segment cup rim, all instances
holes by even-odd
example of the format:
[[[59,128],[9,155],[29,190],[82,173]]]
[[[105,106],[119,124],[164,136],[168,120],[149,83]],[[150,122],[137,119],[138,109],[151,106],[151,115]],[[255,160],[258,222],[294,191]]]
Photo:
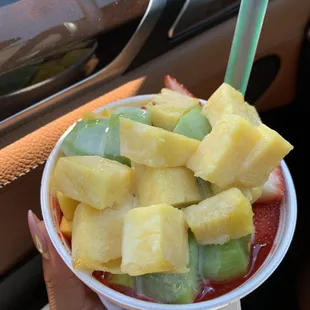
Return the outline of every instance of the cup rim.
[[[286,220],[278,230],[274,246],[261,267],[256,271],[254,275],[245,282],[233,290],[223,295],[210,300],[197,303],[179,305],[165,304],[161,304],[144,301],[125,295],[106,286],[97,280],[90,274],[74,269],[71,262],[71,255],[63,244],[57,233],[56,226],[53,221],[51,209],[50,188],[50,178],[62,143],[65,137],[71,130],[75,124],[73,124],[65,131],[56,144],[46,162],[41,181],[41,210],[48,234],[56,250],[71,271],[87,286],[100,295],[104,296],[119,305],[126,306],[136,309],[162,310],[177,309],[183,310],[218,309],[244,297],[264,283],[275,270],[282,261],[290,246],[295,230],[297,218],[297,199],[294,184],[289,170],[284,160],[281,163],[284,178],[286,186],[286,192],[285,203],[286,207],[284,212]],[[150,94],[126,98],[106,105],[94,111],[98,113],[106,108],[125,105],[135,102],[144,102],[153,98],[156,94]],[[282,236],[279,235],[282,230]]]

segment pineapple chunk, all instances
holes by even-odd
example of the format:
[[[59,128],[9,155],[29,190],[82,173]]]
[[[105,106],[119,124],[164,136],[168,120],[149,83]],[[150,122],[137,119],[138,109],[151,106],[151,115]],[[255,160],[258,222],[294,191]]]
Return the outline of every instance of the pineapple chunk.
[[[238,184],[238,177],[239,171],[244,161],[259,139],[260,136],[256,128],[255,128],[246,120],[238,116],[232,115],[224,116],[221,121],[218,121],[210,133],[204,138],[199,147],[197,152],[190,158],[186,165],[189,168],[194,172],[196,176],[224,188],[230,185]]]
[[[96,270],[108,272],[112,274],[123,274],[121,270],[121,264],[122,260],[121,258],[117,258],[119,259],[112,260],[108,262],[100,264],[101,268],[102,269],[96,269]]]
[[[199,106],[199,100],[171,90],[164,88],[150,103],[146,105],[147,110],[151,112],[152,122],[154,126],[162,128],[170,131],[174,131],[173,130],[181,116],[182,116],[189,111],[195,107]]]
[[[102,158],[98,156],[74,156],[70,157],[60,157],[55,168],[54,174],[57,184],[57,188],[67,196],[73,199],[86,203],[99,210],[111,207],[120,200],[120,198],[125,196],[132,192],[134,180],[134,171],[127,166],[111,160]]]
[[[115,273],[121,273],[120,269],[121,259],[122,237],[124,218],[125,214],[133,208],[133,198],[131,197],[122,202],[121,204],[112,209],[98,210],[86,204],[82,203],[78,206],[73,220],[72,243],[72,262],[75,269],[82,270],[94,270],[109,271]]]
[[[104,117],[109,117],[107,118],[111,117],[111,116],[115,110],[116,109],[106,108],[101,112],[98,114]]]
[[[140,123],[124,118],[120,118],[120,147],[121,155],[129,158],[134,162],[151,167],[177,167],[184,166],[187,161],[196,151],[200,143],[198,140],[188,138],[184,136],[161,129]]]
[[[202,113],[211,123],[212,127],[225,115],[237,115],[244,118],[249,121],[252,125],[257,126],[262,123],[258,114],[255,107],[252,106],[245,102],[243,95],[231,86],[225,83],[223,83],[213,94],[208,100],[203,108]]]
[[[245,102],[245,107],[243,117],[249,121],[252,125],[256,127],[263,123],[262,122],[262,121],[255,106],[253,106]],[[240,113],[240,116],[242,116],[242,113]]]
[[[80,202],[72,199],[66,196],[62,193],[58,191],[57,190],[56,195],[57,199],[61,210],[63,214],[67,221],[72,221],[73,219],[74,213],[77,207]]]
[[[238,188],[242,193],[250,202],[250,203],[254,203],[262,194],[262,188],[260,187],[249,188],[240,186]],[[211,184],[211,188],[214,194],[217,194],[224,191],[230,189],[228,188],[221,188],[214,184]]]
[[[186,267],[189,259],[188,244],[188,232],[183,211],[177,209],[167,204],[160,204],[143,208],[136,208],[128,212],[125,216],[123,234],[122,259],[121,271],[132,276],[143,275],[143,274],[163,272],[172,273],[183,273],[189,271]]]
[[[263,189],[260,185],[260,187],[255,187],[251,188],[251,192],[252,196],[251,203],[253,203],[257,201],[262,195],[263,191]]]
[[[72,221],[68,221],[63,215],[60,225],[60,230],[65,237],[70,238],[72,237]]]
[[[105,108],[102,112],[96,113],[98,112],[93,112],[85,111],[82,116],[82,119],[86,120],[93,119],[110,118],[114,111],[114,109],[109,108]]]
[[[86,120],[97,119],[99,119],[103,117],[101,116],[100,115],[100,114],[92,112],[86,111],[85,111],[82,116],[82,119]]]
[[[135,164],[134,167],[136,174],[136,194],[139,208],[157,204],[166,203],[178,207],[184,207],[198,202],[202,200],[198,185],[192,171],[184,167],[160,168],[151,168],[143,165]]]
[[[239,179],[241,183],[246,186],[251,187],[262,186],[268,179],[271,172],[277,167],[280,162],[294,147],[279,134],[277,132],[262,124],[257,129],[260,135],[260,139],[253,150],[249,155],[245,161],[240,171]]]
[[[231,239],[237,239],[248,235],[254,233],[253,214],[251,205],[239,189],[235,188],[231,188],[203,201],[197,205],[194,205],[184,209],[188,225],[193,232],[199,244],[203,245],[212,244],[223,244],[227,242]]]

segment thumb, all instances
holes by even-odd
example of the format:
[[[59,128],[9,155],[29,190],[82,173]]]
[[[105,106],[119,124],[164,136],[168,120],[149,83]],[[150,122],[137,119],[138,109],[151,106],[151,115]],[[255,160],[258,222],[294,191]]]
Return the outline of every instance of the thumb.
[[[28,211],[28,223],[32,238],[36,247],[42,256],[43,271],[51,310],[68,310],[105,309],[96,294],[86,287],[71,271],[66,265],[56,251],[49,238],[43,221],[40,221],[32,211]]]

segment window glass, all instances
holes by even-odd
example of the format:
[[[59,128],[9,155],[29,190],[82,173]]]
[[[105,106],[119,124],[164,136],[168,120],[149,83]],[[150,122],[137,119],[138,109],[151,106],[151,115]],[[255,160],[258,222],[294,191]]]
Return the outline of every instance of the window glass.
[[[171,28],[169,32],[169,37],[174,38],[181,35],[190,30],[203,25],[207,23],[212,22],[219,18],[223,17],[227,14],[234,12],[237,10],[241,0],[187,0],[184,5],[182,10]]]

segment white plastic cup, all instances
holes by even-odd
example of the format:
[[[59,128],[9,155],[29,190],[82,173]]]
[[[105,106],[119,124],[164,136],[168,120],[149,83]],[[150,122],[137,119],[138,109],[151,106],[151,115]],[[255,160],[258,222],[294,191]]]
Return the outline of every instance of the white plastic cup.
[[[50,189],[50,182],[54,167],[58,159],[61,154],[60,147],[65,137],[73,127],[73,125],[61,137],[51,153],[46,163],[41,183],[41,207],[44,221],[50,238],[56,250],[66,264],[77,277],[91,289],[98,294],[101,300],[106,300],[115,305],[125,309],[154,310],[213,310],[222,308],[244,297],[249,294],[263,283],[275,270],[281,262],[286,254],[292,240],[295,230],[297,215],[297,203],[295,190],[291,175],[284,161],[281,162],[286,188],[286,193],[281,206],[280,219],[278,231],[274,243],[273,247],[263,264],[251,278],[241,285],[229,293],[208,301],[184,305],[173,305],[153,303],[136,299],[120,293],[104,285],[98,281],[90,274],[75,270],[72,265],[70,251],[63,239],[59,236],[60,232],[56,214],[52,207],[52,199]],[[121,106],[141,106],[147,103],[155,95],[145,95],[141,96],[132,97],[109,104],[95,111],[99,112],[106,108],[115,108]]]

